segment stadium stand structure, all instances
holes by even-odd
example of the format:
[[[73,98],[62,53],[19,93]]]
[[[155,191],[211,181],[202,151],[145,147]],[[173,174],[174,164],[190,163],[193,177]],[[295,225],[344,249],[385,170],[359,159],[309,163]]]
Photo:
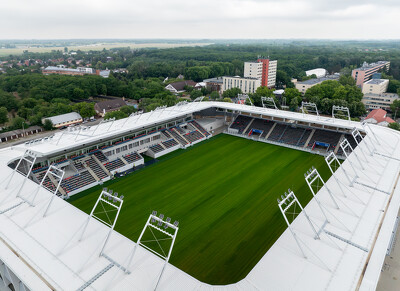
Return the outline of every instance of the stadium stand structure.
[[[400,167],[400,133],[383,127],[338,119],[222,102],[183,103],[140,115],[133,115],[128,118],[104,123],[96,126],[56,133],[53,138],[29,142],[0,150],[1,177],[0,184],[0,287],[15,290],[82,290],[87,288],[94,290],[153,290],[157,283],[159,290],[297,290],[374,290],[377,285],[400,205],[399,171]],[[89,171],[93,161],[98,162],[89,153],[98,148],[109,162],[124,156],[134,161],[152,145],[172,141],[186,143],[177,130],[170,129],[181,123],[186,123],[202,112],[218,108],[218,118],[223,118],[227,121],[235,114],[240,114],[225,133],[310,151],[309,142],[324,138],[324,142],[334,145],[338,139],[342,139],[341,146],[352,142],[349,135],[354,128],[365,136],[320,189],[247,276],[237,283],[224,286],[213,286],[203,283],[168,263],[165,267],[164,276],[159,279],[159,273],[164,267],[165,262],[141,247],[135,247],[135,243],[114,231],[98,220],[89,220],[89,216],[57,196],[50,206],[52,193],[44,187],[39,188],[32,176],[39,174],[49,166],[47,162],[52,163],[66,157],[59,165],[70,175],[60,183],[70,192],[97,182]],[[271,136],[248,136],[244,131],[255,118],[273,121]],[[36,164],[30,168],[30,162],[20,163],[25,169],[14,169],[23,156],[29,156]],[[24,201],[33,195],[37,196],[33,207]],[[136,252],[134,260],[128,265],[127,259],[134,248]],[[333,207],[332,196],[336,199],[339,207]],[[100,251],[106,237],[108,245]],[[42,214],[45,207],[49,208],[47,215]],[[155,125],[157,132],[149,134]],[[93,154],[99,161],[104,157]],[[312,137],[318,129],[317,139]],[[36,194],[32,194],[32,189],[38,189]],[[131,135],[128,141],[122,139]],[[140,133],[148,128],[148,133]],[[181,129],[187,133],[183,124]],[[160,132],[161,128],[169,128]]]
[[[32,172],[35,173],[37,183],[39,184],[47,169],[50,164],[56,165],[67,171],[64,179],[69,183],[62,183],[61,188],[69,195],[74,195],[86,189],[88,185],[106,181],[116,173],[124,171],[144,164],[144,158],[137,152],[131,150],[141,146],[146,154],[151,157],[156,158],[183,147],[190,146],[207,138],[212,137],[210,133],[194,120],[189,121],[176,124],[168,129],[162,128],[158,130],[150,130],[146,133],[140,133],[135,136],[126,137],[111,142],[107,145],[99,146],[84,153],[80,152],[69,155],[67,154],[52,161],[49,160],[41,162],[35,166]],[[44,185],[50,189],[55,189],[55,186],[47,176]],[[147,142],[148,146],[142,146],[146,144]],[[110,156],[110,160],[106,155]],[[127,151],[131,153],[125,153]]]
[[[317,151],[320,155],[325,155],[330,151],[334,151],[343,158],[343,153],[338,146],[342,138],[347,138],[349,141],[353,149],[358,145],[347,129],[340,130],[322,129],[316,127],[300,125],[281,121],[276,121],[267,119],[253,118],[253,119],[247,116],[238,115],[225,133],[232,134],[246,138],[256,139],[264,142],[284,145],[306,151]],[[243,133],[243,128],[245,128],[245,132]],[[335,151],[337,147],[339,149]]]

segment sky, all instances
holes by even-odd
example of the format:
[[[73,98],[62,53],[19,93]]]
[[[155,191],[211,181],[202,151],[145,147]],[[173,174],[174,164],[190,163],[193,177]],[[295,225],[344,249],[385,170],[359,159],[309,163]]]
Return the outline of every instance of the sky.
[[[400,0],[394,0],[244,0],[107,0],[71,0],[67,1],[49,0],[3,0],[1,4],[0,31],[0,39],[32,39],[143,38],[246,39],[287,39],[291,38],[330,39],[400,39]]]

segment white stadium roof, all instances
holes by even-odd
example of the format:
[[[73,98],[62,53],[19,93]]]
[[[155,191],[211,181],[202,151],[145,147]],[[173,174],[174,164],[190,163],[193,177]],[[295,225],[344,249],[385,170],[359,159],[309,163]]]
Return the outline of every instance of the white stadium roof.
[[[42,217],[52,195],[46,189],[40,188],[33,207],[16,197],[18,192],[24,198],[30,199],[39,186],[30,179],[23,183],[24,177],[18,173],[13,176],[10,186],[6,189],[13,170],[6,165],[11,161],[17,159],[28,149],[40,156],[61,153],[69,149],[86,145],[116,135],[136,130],[201,110],[215,107],[343,128],[365,130],[367,135],[360,144],[335,173],[338,181],[332,176],[316,195],[326,214],[330,223],[324,223],[325,219],[315,198],[304,208],[318,232],[321,238],[316,240],[303,211],[291,225],[303,247],[307,258],[303,257],[289,229],[288,228],[244,279],[235,284],[217,287],[218,289],[235,290],[340,290],[375,290],[395,222],[400,203],[400,187],[396,187],[399,180],[400,160],[399,142],[400,134],[384,127],[369,125],[364,128],[360,123],[336,119],[237,104],[216,102],[196,102],[163,109],[124,119],[70,132],[58,132],[52,139],[0,149],[0,258],[30,290],[76,290],[88,282],[92,282],[86,289],[99,290],[153,290],[164,261],[140,247],[135,258],[128,268],[132,273],[127,274],[115,265],[102,275],[98,276],[111,262],[104,257],[99,257],[100,250],[109,228],[97,221],[91,220],[83,238],[80,242],[79,237],[88,215],[61,199],[55,198],[47,215]],[[159,285],[159,290],[215,290],[216,287],[201,282],[173,266],[169,263]],[[124,267],[135,243],[114,231],[104,253]],[[335,207],[329,194],[328,188],[334,196],[340,208]],[[356,183],[351,186],[345,174]],[[276,193],[277,197],[284,193]]]

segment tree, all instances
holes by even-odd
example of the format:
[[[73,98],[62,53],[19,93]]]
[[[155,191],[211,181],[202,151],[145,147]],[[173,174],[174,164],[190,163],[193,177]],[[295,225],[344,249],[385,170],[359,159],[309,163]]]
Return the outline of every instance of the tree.
[[[127,117],[129,116],[125,113],[121,111],[111,111],[113,112],[109,112],[105,114],[104,119],[105,120],[113,118],[117,119],[115,120],[122,119]]]
[[[258,95],[261,97],[272,97],[274,96],[273,92],[274,91],[265,86],[261,86],[257,88],[256,93]]]
[[[286,97],[286,104],[290,104],[290,103],[293,99],[294,98],[300,98],[301,100],[302,96],[301,93],[298,89],[294,88],[286,88],[284,94],[285,99]]]
[[[299,102],[297,98],[293,98],[291,101],[289,106],[290,110],[295,111],[297,110],[299,106]]]
[[[394,100],[392,104],[390,106],[392,113],[394,113],[394,119],[396,119],[397,115],[397,113],[400,109],[400,100]]]
[[[190,98],[193,100],[204,95],[202,93],[200,90],[195,90],[190,94]]]
[[[53,124],[51,120],[49,119],[45,119],[44,123],[43,124],[44,129],[47,130],[52,130],[53,128]]]
[[[210,98],[214,100],[220,98],[220,96],[218,92],[217,91],[213,91],[212,93],[211,91]]]
[[[85,98],[85,94],[84,90],[83,90],[80,88],[74,88],[73,91],[73,98],[78,100],[81,99]]]
[[[136,110],[135,107],[131,106],[127,106],[129,105],[125,106],[122,106],[120,109],[120,111],[124,112],[127,116],[128,116],[133,113],[137,111]]]
[[[242,94],[242,90],[239,88],[230,88],[232,89],[225,90],[222,95],[224,96],[222,97],[225,97],[234,98],[238,96],[238,94]]]
[[[15,117],[12,121],[12,125],[11,125],[13,129],[20,129],[24,127],[26,128],[26,124],[24,119],[20,117]]]
[[[94,103],[82,102],[81,102],[73,105],[73,109],[76,113],[77,112],[84,118],[92,117],[92,116],[96,115],[96,112],[94,108]]]
[[[392,123],[391,123],[387,126],[390,128],[395,130],[400,131],[400,124],[396,122]]]
[[[339,83],[344,86],[346,85],[355,86],[356,84],[355,80],[349,75],[341,75],[339,78]]]
[[[8,117],[8,113],[7,108],[3,107],[0,107],[0,124],[4,124],[9,121]]]
[[[225,98],[221,101],[225,102],[232,103],[232,102],[231,98]]]

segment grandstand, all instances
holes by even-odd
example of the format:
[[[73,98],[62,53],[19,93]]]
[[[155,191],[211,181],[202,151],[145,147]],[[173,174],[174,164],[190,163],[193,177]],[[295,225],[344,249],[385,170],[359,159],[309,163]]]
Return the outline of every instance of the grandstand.
[[[239,282],[217,288],[231,290],[372,290],[376,287],[395,223],[400,203],[400,188],[396,187],[399,180],[400,158],[399,146],[400,134],[387,128],[339,119],[222,102],[194,102],[185,103],[116,121],[105,122],[97,126],[85,127],[58,132],[51,138],[37,140],[0,150],[1,177],[0,182],[0,284],[12,290],[56,290],[110,289],[119,290],[137,289],[184,290],[213,289],[217,287],[204,283],[168,263],[161,279],[159,275],[164,266],[164,261],[115,231],[107,238],[108,244],[103,255],[99,256],[102,243],[110,232],[110,227],[96,220],[88,220],[88,215],[58,197],[51,201],[55,184],[50,178],[44,187],[39,187],[38,182],[49,166],[56,165],[66,173],[60,188],[71,195],[109,180],[115,171],[125,171],[144,164],[143,154],[154,155],[187,147],[207,139],[211,128],[200,128],[202,115],[210,118],[211,110],[217,119],[223,119],[226,124],[225,133],[251,140],[279,145],[325,156],[333,152],[345,160],[336,170],[331,178],[318,188],[315,196],[304,208],[253,269]],[[356,142],[352,134],[354,128],[364,137]],[[347,140],[354,151],[342,151]],[[135,247],[135,259],[129,263],[129,256]],[[261,132],[251,134],[253,128]],[[81,238],[84,224],[87,228]],[[285,193],[276,193],[277,198]],[[194,254],[189,260],[196,260]],[[27,159],[19,163],[22,157]]]

